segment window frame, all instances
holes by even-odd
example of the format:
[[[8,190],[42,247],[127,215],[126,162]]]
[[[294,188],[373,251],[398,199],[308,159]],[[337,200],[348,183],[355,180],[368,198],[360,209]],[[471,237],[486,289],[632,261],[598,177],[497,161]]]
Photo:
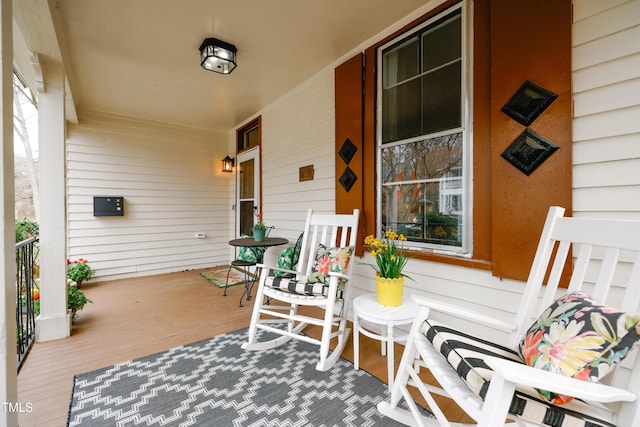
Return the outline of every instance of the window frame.
[[[382,103],[383,73],[379,71],[375,79],[376,100],[375,105],[375,151],[376,169],[375,190],[376,194],[375,209],[376,214],[375,223],[376,235],[382,235],[382,192],[384,184],[382,180],[382,150],[396,145],[407,144],[460,131],[462,135],[463,152],[462,159],[463,181],[462,201],[463,205],[462,227],[463,231],[461,246],[454,246],[412,241],[406,246],[413,251],[449,255],[465,258],[473,258],[474,241],[473,230],[474,200],[473,175],[474,171],[473,146],[473,71],[472,67],[473,61],[473,25],[470,2],[464,1],[448,6],[417,25],[396,34],[375,49],[375,59],[377,70],[383,70],[383,53],[386,48],[403,44],[430,25],[459,10],[461,22],[461,75],[460,110],[461,116],[460,127],[390,142],[383,143],[382,116]]]
[[[261,124],[261,115],[246,124],[236,130],[236,152],[238,153],[252,149],[252,148],[261,146],[261,139],[262,135]],[[252,145],[244,144],[248,139],[249,134],[255,130],[257,131],[257,140],[256,144]]]
[[[235,143],[236,147],[236,168],[234,205],[236,210],[235,218],[236,224],[235,228],[237,235],[240,235],[240,197],[239,178],[241,161],[245,157],[254,158],[255,164],[254,183],[255,187],[254,191],[258,194],[254,198],[254,211],[253,220],[256,220],[255,214],[262,213],[263,175],[262,168],[262,116],[260,115],[240,127],[236,129],[236,139]],[[245,147],[244,141],[246,141],[248,134],[257,129],[257,140],[255,144]]]

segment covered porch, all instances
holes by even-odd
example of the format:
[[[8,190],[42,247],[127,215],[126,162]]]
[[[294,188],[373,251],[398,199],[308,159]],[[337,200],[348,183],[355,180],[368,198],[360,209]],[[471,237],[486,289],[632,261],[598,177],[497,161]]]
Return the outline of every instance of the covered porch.
[[[182,25],[174,25],[170,9],[138,10],[142,19],[127,19],[127,2],[89,3],[79,0],[27,0],[15,2],[12,22],[10,2],[3,3],[2,28],[6,35],[17,25],[24,34],[21,70],[38,90],[41,124],[42,235],[42,310],[39,339],[17,378],[14,369],[14,294],[4,302],[6,352],[2,356],[5,374],[0,383],[4,401],[32,404],[33,411],[3,414],[8,425],[65,425],[73,375],[249,326],[250,304],[238,308],[240,288],[230,288],[228,298],[198,275],[203,268],[229,262],[235,255],[227,242],[237,236],[238,168],[231,174],[220,171],[220,160],[245,153],[238,148],[237,131],[256,121],[262,125],[257,164],[261,165],[260,194],[254,204],[280,237],[296,240],[307,208],[331,213],[358,206],[364,208],[363,236],[383,230],[379,214],[382,210],[378,139],[374,112],[377,90],[374,67],[376,50],[395,35],[434,17],[441,10],[463,4],[472,19],[462,26],[470,69],[477,71],[461,104],[469,111],[469,139],[474,158],[468,158],[467,220],[468,252],[443,250],[428,242],[414,249],[406,271],[416,280],[407,284],[406,292],[475,309],[500,319],[514,315],[514,301],[523,289],[522,274],[528,267],[528,257],[512,255],[532,252],[547,206],[560,203],[578,216],[638,219],[640,210],[638,90],[640,8],[637,0],[544,2],[549,11],[506,1],[409,0],[393,3],[364,1],[346,20],[326,8],[336,27],[323,29],[336,39],[319,37],[322,46],[312,49],[305,37],[310,13],[294,12],[303,2],[283,2],[287,7],[268,11],[288,24],[299,24],[286,35],[303,46],[287,69],[299,71],[295,79],[277,74],[277,68],[250,61],[256,51],[274,59],[282,48],[252,31],[265,27],[261,8],[270,6],[250,0],[242,3],[255,8],[249,27],[196,22],[181,10]],[[524,174],[501,156],[524,128],[499,110],[527,79],[559,92],[559,99],[531,127],[561,146],[535,173]],[[219,35],[240,47],[238,70],[231,76],[209,74],[199,68],[197,47],[203,36]],[[98,275],[83,288],[91,300],[72,327],[66,311],[65,259],[88,258]],[[345,118],[337,94],[353,95],[345,87],[363,98],[360,106],[346,109],[365,121],[355,127],[357,154],[350,166],[359,173],[350,192],[340,180],[347,166],[341,154]],[[386,365],[377,343],[362,336],[360,367],[386,381]],[[180,58],[171,66],[164,55],[155,55],[157,37],[142,37],[139,28],[147,20],[160,35],[170,37]],[[94,196],[123,196],[126,215],[108,218],[94,216]],[[12,171],[9,158],[4,159],[5,235],[12,235]],[[374,290],[372,270],[357,259],[352,297]],[[544,42],[534,36],[551,32],[534,31],[520,41],[522,22],[532,22],[560,32],[565,43]],[[95,22],[105,24],[97,60],[77,49],[97,31]],[[3,275],[6,289],[14,288],[13,249],[5,243]],[[355,58],[358,87],[335,78]],[[371,8],[381,20],[364,32],[354,23],[364,21]],[[147,45],[125,37],[112,41],[122,24]],[[201,19],[208,1],[189,2],[193,15]],[[238,20],[237,2],[222,2],[227,15]],[[257,100],[255,86],[245,87],[247,80],[270,92]],[[12,77],[10,60],[5,58],[3,83]],[[301,169],[311,166],[313,180],[300,180]],[[6,125],[3,143],[7,153],[13,141]],[[557,4],[564,10],[559,25],[549,24],[560,16],[551,11]],[[417,197],[410,173],[404,191]],[[12,39],[3,36],[3,52],[10,52]],[[351,360],[354,351],[350,342],[342,356]],[[10,107],[4,109],[4,124],[11,122]],[[525,53],[519,42],[527,39],[532,49]],[[269,45],[270,51],[254,46],[256,39]],[[317,63],[310,59],[316,52],[326,53]],[[129,54],[136,45],[144,55]],[[182,84],[192,82],[192,93]],[[213,86],[224,94],[214,96]]]

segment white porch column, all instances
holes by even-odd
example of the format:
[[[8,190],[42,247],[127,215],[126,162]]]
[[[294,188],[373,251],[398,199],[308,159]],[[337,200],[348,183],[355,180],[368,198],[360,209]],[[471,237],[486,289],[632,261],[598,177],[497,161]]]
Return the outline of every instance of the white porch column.
[[[36,321],[36,339],[41,342],[69,337],[71,329],[71,319],[67,311],[66,266],[66,243],[65,142],[64,72],[61,66],[41,63],[44,79],[44,92],[38,94],[39,157],[40,179],[40,213],[39,217],[40,233],[40,314]]]
[[[0,121],[2,125],[0,160],[0,196],[2,203],[0,233],[2,237],[0,269],[3,284],[0,296],[0,358],[2,365],[0,369],[0,426],[17,426],[17,366],[16,339],[16,291],[14,185],[13,144],[13,102],[12,83],[13,61],[12,36],[12,2],[2,1],[0,7],[0,32],[1,36],[0,57],[0,76],[1,80],[0,91]]]

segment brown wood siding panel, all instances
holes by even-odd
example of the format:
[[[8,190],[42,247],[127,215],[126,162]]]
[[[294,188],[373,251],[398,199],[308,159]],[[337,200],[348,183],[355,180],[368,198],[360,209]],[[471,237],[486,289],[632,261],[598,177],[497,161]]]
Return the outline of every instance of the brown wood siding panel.
[[[350,213],[355,209],[363,210],[363,187],[364,183],[363,166],[363,54],[358,54],[337,67],[335,71],[335,169],[336,213]],[[339,181],[341,176],[348,166],[358,178],[348,192]],[[339,154],[342,147],[348,138],[357,149],[357,150],[349,162],[345,162]],[[359,244],[356,253],[362,255],[361,243],[362,239],[358,239]],[[363,232],[363,221],[360,225],[360,236]]]
[[[532,2],[505,0],[492,0],[491,5],[491,74],[492,190],[492,244],[493,274],[499,277],[526,280],[548,207],[552,205],[564,206],[571,215],[571,162],[571,4],[569,0],[548,0]],[[526,79],[557,93],[558,97],[528,128],[561,147],[528,176],[521,172],[500,156],[525,127],[501,112],[503,106]]]
[[[491,78],[490,31],[490,4],[486,1],[474,1],[473,61],[473,184],[473,259],[490,262],[491,258],[491,127],[490,113],[491,101]]]
[[[376,187],[377,180],[376,163],[376,127],[375,123],[376,95],[376,47],[371,47],[365,50],[364,59],[364,114],[363,169],[366,179],[363,185],[364,192],[363,197],[363,201],[364,207],[360,222],[364,229],[364,236],[372,235],[376,234],[376,196],[377,192]]]

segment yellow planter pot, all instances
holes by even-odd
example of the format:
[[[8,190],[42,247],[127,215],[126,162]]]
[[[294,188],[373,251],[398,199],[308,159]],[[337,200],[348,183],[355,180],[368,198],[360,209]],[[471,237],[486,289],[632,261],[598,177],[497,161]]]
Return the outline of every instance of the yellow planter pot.
[[[404,277],[389,279],[391,278],[384,278],[376,275],[376,285],[377,299],[379,304],[385,306],[400,306],[402,302],[404,283]]]

